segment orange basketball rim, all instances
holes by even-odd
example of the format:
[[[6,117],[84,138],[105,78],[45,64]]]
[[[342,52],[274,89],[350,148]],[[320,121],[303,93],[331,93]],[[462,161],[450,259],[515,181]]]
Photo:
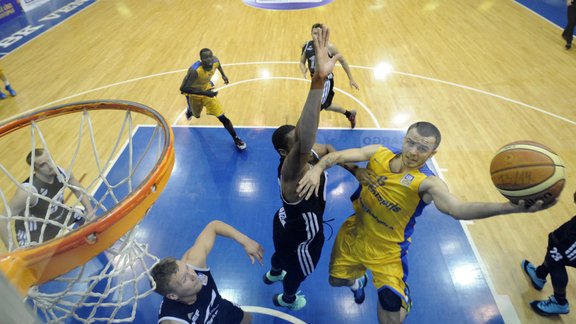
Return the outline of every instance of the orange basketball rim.
[[[143,114],[155,120],[162,129],[164,142],[160,156],[153,169],[141,183],[121,201],[97,219],[65,235],[48,241],[42,244],[17,250],[11,253],[0,255],[0,268],[9,280],[24,297],[30,287],[49,281],[85,263],[111,246],[139,222],[162,192],[169,179],[174,163],[173,133],[171,128],[161,114],[151,108],[137,103],[125,101],[90,101],[70,104],[35,111],[15,117],[5,122],[0,125],[0,137],[18,129],[28,126],[33,122],[48,119],[67,114],[96,110],[114,110],[127,111]]]

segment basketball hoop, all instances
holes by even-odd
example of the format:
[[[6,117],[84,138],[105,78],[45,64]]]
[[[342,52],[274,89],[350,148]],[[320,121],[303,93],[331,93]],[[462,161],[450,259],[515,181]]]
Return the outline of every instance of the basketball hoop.
[[[88,176],[86,189],[74,187],[63,177],[64,186],[88,196],[97,218],[77,228],[70,228],[58,223],[61,227],[58,237],[26,246],[20,246],[13,243],[12,230],[8,229],[10,238],[6,253],[0,255],[0,269],[23,296],[27,294],[33,301],[35,309],[42,314],[46,321],[59,322],[69,317],[86,322],[105,320],[112,322],[130,321],[130,319],[114,319],[117,310],[129,303],[133,304],[132,319],[135,312],[135,300],[144,297],[152,291],[148,286],[148,292],[132,294],[128,301],[122,301],[114,306],[111,317],[99,318],[96,310],[90,311],[91,319],[82,319],[73,313],[80,307],[110,307],[102,296],[118,293],[125,283],[137,283],[145,278],[147,283],[148,270],[158,259],[147,252],[147,245],[134,241],[131,229],[143,218],[164,188],[170,176],[174,163],[173,135],[170,127],[163,117],[153,109],[137,103],[124,101],[89,101],[69,104],[30,112],[0,123],[0,140],[7,140],[10,147],[23,147],[21,151],[30,151],[40,146],[49,152],[51,164],[62,163],[62,159],[71,161],[65,169],[68,174],[81,172]],[[9,226],[16,221],[30,221],[53,224],[53,220],[28,214],[28,206],[25,215],[11,215],[6,191],[22,189],[21,179],[33,174],[32,167],[6,166],[0,162],[0,173],[13,188],[0,187],[0,201],[7,215],[0,215],[0,219]],[[131,278],[124,281],[120,288],[108,285],[104,292],[99,292],[96,303],[90,291],[83,291],[84,296],[79,296],[71,286],[80,283],[89,286],[95,282],[126,275],[127,270],[132,270]],[[84,264],[105,250],[110,259],[101,272],[95,275],[87,276],[84,272]],[[34,287],[67,273],[80,266],[73,275],[68,274],[54,281],[66,282],[67,286],[59,293],[44,294]],[[152,131],[147,138],[147,145],[135,147],[132,137],[135,133],[134,123],[138,127],[142,124],[151,125]],[[119,174],[112,167],[117,158],[127,158],[129,170],[119,170],[127,173],[112,182],[110,173]],[[67,126],[63,131],[71,136],[44,136],[42,129],[49,128],[57,116],[59,128]],[[39,193],[31,193],[28,197],[49,201],[50,205],[65,208],[71,213],[76,207],[53,200]],[[26,137],[18,135],[27,131],[31,134],[29,145],[14,144]],[[74,121],[80,126],[76,137],[69,129]],[[92,126],[98,121],[107,123],[98,130]],[[105,142],[107,147],[101,148],[100,137],[106,137]],[[78,162],[87,156],[92,156],[91,162]],[[87,172],[84,167],[93,169]]]

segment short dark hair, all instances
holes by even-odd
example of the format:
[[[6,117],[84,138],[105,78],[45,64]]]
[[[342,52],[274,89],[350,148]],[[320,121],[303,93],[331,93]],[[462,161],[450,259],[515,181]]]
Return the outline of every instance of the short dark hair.
[[[316,28],[322,28],[323,24],[321,23],[315,23],[314,25],[313,23],[311,30],[314,30]]]
[[[287,134],[296,128],[295,127],[294,125],[284,125],[279,127],[278,127],[274,132],[272,136],[272,142],[276,150],[279,151],[279,149],[283,149],[287,150],[288,148]]]
[[[158,263],[151,269],[150,273],[156,285],[155,291],[161,295],[165,296],[174,290],[170,287],[170,281],[173,275],[178,272],[179,268],[177,262],[176,264],[177,259],[173,257],[166,257]]]
[[[433,136],[435,139],[435,145],[432,149],[436,149],[439,145],[441,141],[441,136],[440,132],[436,126],[431,123],[423,121],[421,121],[413,124],[408,128],[407,132],[411,131],[410,130],[415,128],[417,130],[418,134],[424,137],[429,137]]]
[[[200,56],[201,56],[203,52],[207,52],[208,51],[213,52],[208,48],[204,48],[200,50],[199,55]]]
[[[34,155],[35,157],[43,155],[45,150],[42,148],[38,148],[34,150]],[[32,164],[32,151],[27,155],[26,160],[27,164],[30,165]]]

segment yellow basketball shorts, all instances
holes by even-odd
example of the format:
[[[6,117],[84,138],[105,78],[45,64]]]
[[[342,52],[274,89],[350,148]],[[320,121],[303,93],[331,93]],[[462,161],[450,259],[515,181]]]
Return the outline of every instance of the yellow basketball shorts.
[[[198,95],[186,95],[186,98],[189,109],[195,114],[200,113],[205,106],[207,114],[209,114],[217,117],[224,114],[222,107],[217,97],[210,97]]]
[[[383,243],[374,238],[367,237],[357,229],[356,216],[354,215],[346,220],[341,227],[335,240],[331,255],[329,272],[331,277],[343,279],[353,279],[360,278],[369,269],[372,273],[374,286],[378,289],[386,287],[394,291],[403,298],[405,303],[407,302],[406,289],[407,265],[406,260],[401,258],[401,248],[398,243],[389,242]]]

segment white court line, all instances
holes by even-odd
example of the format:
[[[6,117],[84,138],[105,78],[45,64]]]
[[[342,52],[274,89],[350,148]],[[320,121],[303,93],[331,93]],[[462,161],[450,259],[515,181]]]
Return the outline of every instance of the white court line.
[[[230,83],[214,90],[219,91],[231,87],[243,84],[257,81],[268,80],[280,80],[303,81],[309,83],[311,81],[303,78],[289,77],[262,77],[258,78],[248,79],[236,82]],[[370,108],[369,108],[355,97],[349,93],[336,87],[334,87],[335,90],[349,97],[353,100],[365,110],[370,116],[375,125],[379,128],[381,128],[376,118],[372,112]],[[174,123],[175,124],[184,116],[185,110],[179,114]]]
[[[247,312],[254,313],[258,313],[267,315],[282,319],[290,323],[299,324],[305,324],[307,323],[291,315],[272,309],[262,307],[254,306],[241,306],[241,309]]]
[[[521,324],[521,322],[509,296],[505,294],[498,294],[492,281],[486,266],[477,248],[468,228],[468,226],[473,225],[475,222],[471,221],[459,221],[463,230],[472,249],[481,271],[502,317],[506,324]],[[443,176],[443,173],[449,171],[445,168],[440,168],[434,157],[431,160],[439,178],[446,182]]]
[[[468,223],[460,222],[477,259],[487,283],[499,309],[506,323],[517,323],[518,319],[517,314],[510,302],[507,295],[500,295],[496,294],[493,284],[488,274],[487,269],[473,241],[467,228]],[[486,91],[455,83],[438,79],[405,72],[392,71],[391,73],[395,74],[444,84],[475,92],[516,104],[522,107],[536,111],[576,126],[575,121],[528,104]],[[63,101],[86,94],[120,85],[155,77],[184,72],[188,69],[181,69],[174,71],[166,72],[145,76],[116,83],[89,90],[70,96],[39,106],[33,109],[45,107]],[[223,64],[224,67],[234,66],[249,65],[280,64],[299,64],[299,62],[271,61],[269,62],[247,62]],[[343,91],[336,89],[349,96],[357,102],[371,115],[376,126],[380,127],[377,121],[367,107],[359,102],[357,99]],[[230,86],[266,79],[272,79],[272,77],[268,78],[252,79],[239,81]],[[373,67],[350,65],[351,68],[374,70]],[[302,78],[280,77],[273,77],[277,79],[300,80],[307,80]],[[440,177],[442,170],[437,168]],[[176,121],[180,119],[182,112],[178,117]],[[432,159],[432,163],[435,164],[435,159]],[[224,89],[225,87],[219,88]]]
[[[522,102],[482,90],[459,84],[434,78],[404,72],[392,71],[391,73],[440,83],[483,94],[490,96],[509,102],[517,104],[521,106],[547,115],[567,122],[576,126],[576,122],[556,114],[551,113],[543,109],[526,104]],[[136,78],[123,81],[85,91],[38,106],[32,109],[42,108],[51,105],[86,94],[116,86],[130,83],[155,77],[184,72],[188,69],[180,69],[173,71],[165,72]],[[299,62],[275,61],[270,61],[268,62],[244,62],[223,64],[222,67],[248,65],[283,64],[299,64]],[[351,68],[374,70],[374,67],[370,67],[355,65],[350,65]],[[243,81],[240,81],[235,83],[237,84]]]
[[[542,19],[553,25],[557,27],[558,29],[563,30],[563,28],[555,23],[549,20],[543,16],[516,0],[516,1],[513,2],[520,6],[538,16]],[[565,6],[562,7],[566,8]],[[562,0],[560,1],[564,2]]]
[[[561,116],[547,111],[543,109],[512,99],[483,90],[467,86],[452,82],[424,76],[403,72],[391,71],[392,74],[396,74],[415,78],[444,84],[475,92],[479,93],[500,99],[509,102],[516,104],[521,106],[547,115],[564,121],[576,126],[576,122],[567,118]],[[360,66],[355,66],[351,65],[349,66],[361,69],[368,69],[373,70],[373,68]]]

